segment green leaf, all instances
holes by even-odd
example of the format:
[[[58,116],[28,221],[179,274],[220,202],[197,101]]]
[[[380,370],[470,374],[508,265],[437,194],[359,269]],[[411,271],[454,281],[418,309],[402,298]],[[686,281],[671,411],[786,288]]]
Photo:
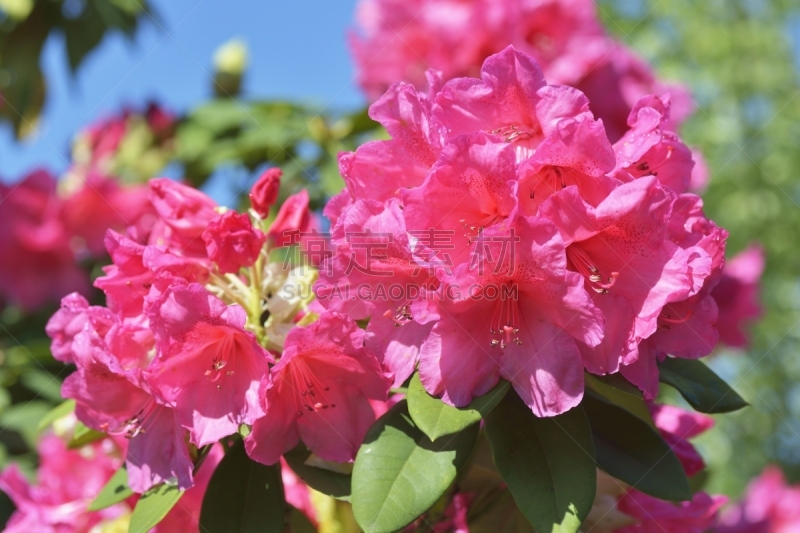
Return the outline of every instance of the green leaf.
[[[68,445],[68,449],[76,449],[93,442],[100,440],[106,436],[106,434],[89,428],[80,422],[77,422],[73,435]]]
[[[152,488],[143,494],[136,504],[131,517],[128,533],[146,533],[149,531],[161,521],[180,499],[184,492],[172,485],[160,484]]]
[[[56,421],[74,412],[77,403],[72,399],[68,399],[52,409],[41,418],[36,429],[40,432],[42,431],[51,425]]]
[[[389,533],[401,529],[425,512],[442,496],[466,462],[474,446],[478,432],[477,424],[451,436],[433,442],[415,425],[408,412],[406,401],[401,401],[380,418],[369,430],[357,455],[352,476],[352,501],[355,518],[366,533]]]
[[[591,427],[581,408],[574,408],[556,417],[539,418],[514,394],[508,394],[486,418],[486,434],[491,446],[494,462],[511,492],[518,507],[537,530],[543,533],[576,533],[592,507],[596,486],[595,458]]]
[[[690,405],[699,412],[708,413],[725,413],[741,409],[749,405],[746,401],[739,396],[730,386],[703,363],[696,360],[669,357],[659,364],[659,380],[677,389]]]
[[[200,517],[200,530],[209,533],[283,533],[286,521],[286,512],[283,487],[279,465],[267,466],[252,460],[247,456],[242,439],[238,441],[228,450],[213,474],[203,499]]]
[[[430,439],[434,441],[443,436],[456,433],[479,421],[484,417],[502,400],[509,388],[509,382],[503,380],[486,394],[476,398],[467,406],[460,408],[453,407],[429,395],[422,385],[419,374],[415,372],[409,385],[407,398],[409,413],[417,427],[425,433]]]
[[[681,463],[655,429],[628,411],[604,400],[588,391],[582,403],[592,428],[597,464],[602,469],[612,476],[625,482],[640,491],[660,499],[675,501],[683,501],[691,499],[691,491]]]
[[[351,489],[351,476],[305,464],[311,453],[304,445],[301,444],[283,456],[291,470],[310,487],[319,492],[335,498],[346,501],[350,501]]]
[[[128,484],[128,475],[124,465],[112,476],[97,496],[88,507],[88,511],[96,511],[107,508],[124,500],[134,493]]]
[[[652,427],[656,428],[649,410],[644,402],[642,394],[638,389],[634,389],[620,388],[607,379],[597,379],[600,378],[606,378],[609,376],[596,376],[585,372],[585,383],[587,388],[607,402],[614,404],[625,409],[632,414],[644,421]]]
[[[61,394],[61,380],[50,373],[36,368],[29,368],[20,376],[20,380],[27,389],[33,392],[38,396],[50,401],[57,402],[63,401]]]

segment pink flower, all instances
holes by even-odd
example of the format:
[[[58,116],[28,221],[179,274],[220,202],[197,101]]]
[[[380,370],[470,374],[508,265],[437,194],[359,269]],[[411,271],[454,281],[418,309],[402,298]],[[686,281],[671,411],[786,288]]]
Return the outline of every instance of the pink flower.
[[[648,406],[653,417],[654,422],[660,433],[682,464],[687,476],[693,476],[705,468],[705,464],[702,458],[693,446],[689,443],[687,439],[697,436],[713,427],[714,419],[706,415],[684,410],[670,405],[649,403]]]
[[[166,246],[173,254],[199,258],[206,258],[205,245],[201,236],[207,225],[218,216],[215,202],[203,193],[196,189],[165,178],[150,179],[150,201],[159,217],[147,243]]]
[[[768,466],[759,477],[750,482],[742,502],[724,512],[714,533],[792,533],[800,528],[800,485],[788,486],[780,468],[773,466]]]
[[[450,270],[455,266],[468,261],[473,241],[480,231],[505,221],[517,207],[515,193],[517,176],[514,148],[483,133],[472,135],[461,135],[451,140],[445,147],[436,163],[421,186],[402,192],[403,216],[407,227],[421,242],[414,252],[431,263]],[[438,209],[443,205],[449,206],[447,210]]]
[[[721,279],[711,293],[719,309],[718,327],[721,341],[726,344],[733,347],[745,347],[750,343],[746,330],[747,326],[754,320],[760,317],[763,312],[759,301],[760,287],[760,279],[764,269],[765,259],[763,249],[758,245],[752,245],[727,262],[722,272]]]
[[[105,253],[104,240],[107,229],[122,231],[127,227],[136,225],[144,217],[155,220],[148,199],[148,190],[146,186],[134,186],[122,187],[116,179],[95,174],[91,174],[79,190],[69,195],[64,201],[62,216],[67,228],[92,256],[101,256]]]
[[[382,373],[376,358],[363,347],[365,333],[349,317],[329,312],[321,315],[319,320],[307,327],[296,327],[288,333],[282,358],[262,380],[260,392],[265,415],[254,422],[251,433],[245,440],[247,452],[254,460],[267,464],[275,464],[282,454],[295,447],[300,439],[316,454],[325,460],[343,462],[353,460],[368,428],[376,418],[368,399],[386,400],[390,380]]]
[[[130,487],[137,492],[144,492],[154,485],[169,480],[175,481],[182,489],[192,486],[192,464],[185,441],[185,431],[178,423],[173,410],[158,403],[150,393],[147,384],[142,381],[141,370],[147,363],[147,351],[152,345],[152,337],[145,339],[140,350],[130,350],[127,346],[141,340],[141,335],[124,328],[112,330],[103,337],[96,330],[87,327],[75,337],[74,348],[78,371],[67,377],[62,388],[62,396],[77,400],[76,417],[90,428],[129,439],[126,459]]]
[[[60,309],[49,319],[45,329],[48,336],[52,339],[51,350],[54,358],[65,363],[74,363],[74,337],[79,333],[90,323],[94,329],[100,330],[102,335],[106,333],[113,322],[113,316],[107,309],[88,305],[88,301],[81,295],[76,292],[65,296],[62,300]]]
[[[43,437],[38,445],[40,463],[35,484],[29,483],[16,464],[9,465],[0,475],[0,489],[7,493],[17,508],[3,530],[10,533],[60,533],[64,532],[89,533],[102,521],[113,519],[125,512],[125,504],[119,504],[100,511],[88,511],[87,507],[94,499],[122,462],[118,449],[111,439],[105,439],[78,450],[69,450],[63,440],[49,433]]]
[[[112,261],[111,265],[103,267],[105,275],[98,277],[95,281],[95,286],[105,292],[108,308],[124,317],[141,316],[145,299],[155,278],[152,271],[143,264],[143,256],[146,247],[110,229],[105,238],[105,245]]]
[[[412,254],[400,204],[395,198],[383,204],[374,200],[359,200],[343,211],[337,224],[336,253],[320,270],[320,281],[314,286],[318,301],[327,309],[346,314],[355,320],[372,316],[367,328],[366,347],[374,352],[386,369],[393,373],[395,386],[400,386],[413,372],[417,362],[420,344],[426,338],[432,324],[424,323],[425,304],[416,304],[428,290],[434,290],[439,282],[434,276],[432,266],[421,266]],[[401,289],[396,295],[390,288]]]
[[[678,194],[686,192],[690,185],[694,164],[692,151],[684,144],[677,135],[669,130],[670,102],[669,95],[662,96],[648,95],[639,100],[631,111],[627,121],[630,128],[614,145],[618,161],[612,175],[623,181],[650,175],[657,176],[660,183]]]
[[[256,261],[267,237],[259,230],[254,228],[247,214],[239,214],[234,211],[227,211],[210,222],[202,234],[208,256],[212,261],[216,263],[221,273],[236,273],[244,266],[250,266]]]
[[[268,216],[270,208],[276,201],[278,196],[280,185],[280,179],[282,175],[281,169],[277,168],[270,168],[264,171],[253,186],[249,195],[251,205],[254,211],[264,218]]]
[[[675,503],[660,500],[631,489],[622,496],[618,502],[619,510],[637,519],[638,523],[617,529],[614,533],[704,533],[715,524],[719,509],[727,502],[727,497],[719,495],[711,496],[704,492],[697,492],[691,501]]]
[[[0,299],[29,311],[33,310],[50,301],[56,301],[70,292],[87,293],[89,287],[86,273],[76,264],[73,251],[70,247],[71,236],[61,219],[62,202],[56,195],[56,179],[46,171],[36,170],[14,185],[0,184],[0,227],[4,228],[0,234]]]
[[[299,233],[309,231],[311,220],[309,206],[309,198],[308,191],[304,189],[299,193],[289,196],[281,206],[275,219],[272,223],[269,229],[268,236],[275,246],[280,247],[299,243]]]
[[[553,223],[538,217],[518,217],[510,223],[488,229],[478,238],[479,252],[473,256],[473,265],[461,264],[442,288],[443,296],[437,307],[439,318],[421,348],[419,369],[422,382],[428,392],[455,406],[464,406],[474,397],[488,392],[501,376],[510,381],[519,395],[538,416],[554,416],[579,404],[583,393],[583,367],[576,339],[595,347],[602,341],[604,320],[584,289],[581,274],[568,271],[564,244]]]
[[[600,374],[617,371],[620,361],[628,363],[636,359],[636,344],[656,331],[659,312],[666,303],[686,298],[692,291],[689,263],[690,254],[667,239],[666,226],[675,194],[660,186],[655,177],[647,177],[619,186],[596,209],[581,200],[575,188],[568,188],[550,197],[540,208],[541,212],[555,222],[568,246],[566,252],[570,268],[582,276],[595,304],[603,311],[607,326],[604,344],[595,349],[583,349],[584,362],[589,371]]]
[[[246,313],[239,305],[227,306],[198,283],[185,285],[172,285],[156,298],[147,313],[156,339],[157,355],[146,371],[146,379],[159,399],[174,409],[179,422],[189,430],[192,442],[199,446],[211,443],[236,432],[242,423],[252,423],[261,413],[258,403],[258,383],[268,371],[268,363],[272,358],[258,343],[252,333],[245,331]]]

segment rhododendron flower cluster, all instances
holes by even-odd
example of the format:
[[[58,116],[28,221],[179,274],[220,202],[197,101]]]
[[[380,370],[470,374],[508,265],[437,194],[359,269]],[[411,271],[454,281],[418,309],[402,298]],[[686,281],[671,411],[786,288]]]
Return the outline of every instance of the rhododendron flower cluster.
[[[107,307],[90,306],[80,294],[69,294],[47,326],[56,358],[79,368],[64,381],[63,396],[76,400],[78,419],[91,428],[128,438],[126,461],[130,486],[139,493],[168,480],[185,489],[194,485],[192,452],[237,432],[242,424],[253,425],[246,446],[253,458],[272,465],[301,438],[323,460],[351,461],[375,415],[367,399],[385,400],[389,384],[374,355],[363,347],[363,333],[349,317],[328,312],[306,327],[295,326],[299,320],[316,318],[307,309],[314,269],[287,269],[282,262],[270,262],[269,254],[289,236],[309,227],[306,191],[286,200],[272,224],[266,224],[259,213],[241,214],[219,207],[203,193],[174,181],[160,179],[149,182],[149,203],[157,217],[149,231],[131,225],[125,235],[109,230],[105,243],[112,262],[94,284],[106,293]],[[305,284],[305,296],[288,296],[282,289],[288,283],[297,288]],[[279,235],[280,239],[267,241],[267,235]]]
[[[431,0],[361,0],[357,12],[358,29],[350,34],[350,44],[357,67],[360,84],[370,98],[375,101],[396,81],[406,81],[421,90],[432,86],[425,72],[430,68],[440,71],[445,79],[477,75],[485,59],[510,45],[534,58],[540,65],[550,83],[575,86],[584,92],[596,117],[602,120],[613,143],[628,129],[627,116],[639,99],[648,94],[670,93],[674,104],[670,121],[677,124],[690,113],[693,106],[688,92],[681,86],[664,83],[656,77],[650,66],[625,45],[607,35],[599,21],[594,0]]]
[[[704,216],[700,198],[687,191],[693,166],[692,153],[668,127],[670,116],[670,96],[643,96],[630,113],[627,132],[613,145],[580,90],[548,84],[536,60],[510,47],[486,59],[479,78],[458,78],[442,83],[436,72],[428,73],[432,89],[426,93],[399,82],[371,107],[371,116],[385,126],[392,139],[367,143],[339,160],[347,188],[326,208],[333,225],[334,255],[322,269],[316,292],[322,306],[358,319],[370,317],[366,346],[375,350],[398,385],[408,377],[417,363],[426,391],[457,407],[490,390],[501,377],[508,380],[537,416],[553,416],[578,405],[583,393],[583,370],[599,374],[620,372],[652,399],[658,391],[657,363],[668,355],[694,359],[711,353],[718,339],[716,301],[710,293],[721,277],[727,233]],[[384,297],[364,288],[380,282],[404,288]]]

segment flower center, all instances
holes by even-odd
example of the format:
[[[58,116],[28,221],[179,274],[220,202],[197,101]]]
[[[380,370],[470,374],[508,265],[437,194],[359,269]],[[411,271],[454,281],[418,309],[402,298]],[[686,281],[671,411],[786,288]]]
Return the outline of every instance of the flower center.
[[[301,416],[306,412],[320,412],[329,409],[336,408],[336,404],[329,400],[326,393],[330,392],[330,387],[321,382],[313,372],[308,367],[304,361],[297,360],[292,363],[294,367],[290,370],[291,380],[290,384],[294,389],[297,394],[296,399],[297,415]]]
[[[229,363],[229,355],[234,353],[235,348],[233,345],[232,335],[224,335],[217,345],[217,349],[212,359],[210,367],[204,372],[204,376],[211,382],[216,384],[217,390],[221,389],[222,384],[221,382],[224,377],[233,375],[234,371],[231,370],[227,371],[224,370]]]
[[[684,317],[674,316],[670,313],[666,312],[666,308],[658,315],[658,330],[669,330],[671,326],[685,323],[692,318],[695,311],[689,310]]]
[[[498,346],[502,349],[511,344],[523,345],[518,335],[521,323],[520,320],[517,300],[509,295],[514,293],[503,293],[500,298],[500,302],[495,305],[493,314],[490,323],[490,333],[492,337],[490,344],[493,348]]]
[[[668,146],[665,155],[661,161],[655,163],[651,163],[647,161],[642,161],[637,164],[635,168],[642,176],[649,175],[658,176],[657,170],[669,162],[674,151],[674,146]]]
[[[584,276],[594,291],[600,294],[608,294],[609,290],[614,286],[619,276],[619,272],[611,272],[604,283],[602,274],[585,251],[576,244],[571,244],[566,250],[568,262],[576,271]]]
[[[128,439],[132,439],[138,435],[146,432],[147,427],[152,419],[156,418],[162,407],[161,405],[157,404],[153,398],[149,397],[135,415],[128,419],[113,426],[108,423],[101,424],[101,429],[105,432],[111,435],[118,435],[123,436]]]
[[[391,310],[387,310],[384,314],[385,317],[393,320],[395,327],[400,327],[413,320],[410,307],[412,302],[407,301],[396,308],[394,315]]]

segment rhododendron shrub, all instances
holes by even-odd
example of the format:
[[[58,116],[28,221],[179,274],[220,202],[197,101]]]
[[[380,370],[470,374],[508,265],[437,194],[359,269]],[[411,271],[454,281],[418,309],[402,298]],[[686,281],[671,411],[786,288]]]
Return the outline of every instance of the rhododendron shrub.
[[[735,347],[746,343],[745,323],[760,314],[756,294],[764,258],[756,246],[725,264],[727,231],[706,216],[697,190],[703,183],[703,162],[675,130],[688,111],[685,92],[661,83],[637,57],[604,34],[590,1],[429,2],[362,1],[359,17],[364,34],[351,37],[365,88],[374,101],[368,112],[388,135],[338,155],[344,189],[325,204],[321,223],[306,188],[281,196],[281,169],[269,167],[254,181],[245,210],[228,209],[185,182],[159,177],[135,187],[109,176],[120,163],[130,129],[145,128],[152,148],[169,147],[176,119],[156,107],[104,121],[76,143],[76,162],[59,197],[50,175],[33,174],[16,189],[2,190],[10,231],[0,245],[21,257],[35,256],[45,273],[0,258],[0,288],[16,304],[33,306],[70,289],[46,326],[54,359],[74,368],[60,390],[66,401],[42,422],[41,464],[33,484],[13,466],[0,474],[0,486],[18,506],[9,531],[273,531],[460,532],[479,531],[730,532],[756,524],[790,523],[793,492],[770,470],[750,488],[746,501],[722,511],[728,499],[701,489],[706,463],[691,441],[714,425],[713,415],[741,409],[747,403],[703,362],[721,340]],[[98,257],[106,252],[111,259],[93,283],[105,302],[87,300],[80,276],[73,276],[75,254]],[[693,410],[664,403],[664,384],[680,393]],[[37,283],[55,272],[63,287]]]

